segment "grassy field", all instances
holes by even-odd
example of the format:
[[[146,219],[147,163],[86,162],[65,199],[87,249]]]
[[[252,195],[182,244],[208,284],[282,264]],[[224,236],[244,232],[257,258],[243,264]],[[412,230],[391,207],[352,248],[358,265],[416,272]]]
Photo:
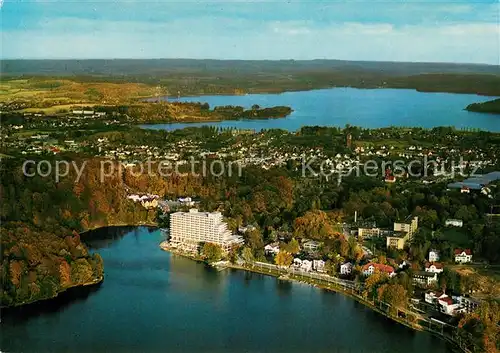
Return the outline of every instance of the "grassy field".
[[[470,276],[474,277],[479,284],[481,289],[481,293],[476,293],[475,296],[479,297],[491,297],[495,298],[500,299],[500,266],[493,266],[474,264],[468,264],[466,265],[450,265],[449,268],[457,272],[462,276]]]
[[[50,108],[50,112],[65,109],[72,105],[113,104],[118,104],[127,103],[142,98],[164,94],[164,91],[154,86],[141,83],[119,83],[97,82],[78,82],[73,80],[63,79],[39,78],[28,79],[2,80],[0,83],[0,102],[6,103],[16,101],[23,101],[28,103],[34,108]]]
[[[470,237],[466,234],[456,229],[451,228],[443,231],[443,232],[440,236],[441,240],[447,241],[457,246],[465,248],[470,247],[472,245]]]

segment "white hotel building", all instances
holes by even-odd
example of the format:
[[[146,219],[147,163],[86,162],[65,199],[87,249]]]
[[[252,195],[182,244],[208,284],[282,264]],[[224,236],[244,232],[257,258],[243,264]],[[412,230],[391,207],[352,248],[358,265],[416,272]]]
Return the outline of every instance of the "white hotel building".
[[[213,243],[219,245],[226,251],[234,244],[238,245],[244,243],[241,237],[234,235],[228,230],[227,225],[223,220],[221,212],[200,212],[196,209],[190,209],[189,212],[175,212],[170,215],[170,242],[171,246],[190,251],[197,251],[200,243]]]

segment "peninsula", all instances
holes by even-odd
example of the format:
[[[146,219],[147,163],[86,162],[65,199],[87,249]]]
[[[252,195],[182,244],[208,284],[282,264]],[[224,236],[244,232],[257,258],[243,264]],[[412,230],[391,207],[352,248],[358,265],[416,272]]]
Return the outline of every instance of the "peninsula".
[[[471,104],[466,107],[466,110],[473,112],[485,113],[496,114],[500,114],[500,99],[497,99],[489,101],[482,103],[475,103]]]

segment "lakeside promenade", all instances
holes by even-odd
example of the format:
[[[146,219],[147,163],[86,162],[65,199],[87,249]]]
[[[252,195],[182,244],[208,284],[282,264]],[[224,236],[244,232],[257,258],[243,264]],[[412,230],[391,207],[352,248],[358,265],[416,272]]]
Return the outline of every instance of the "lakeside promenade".
[[[390,304],[376,299],[371,300],[363,295],[363,284],[358,282],[343,279],[325,274],[303,271],[292,266],[287,268],[268,263],[260,262],[241,264],[232,263],[228,261],[219,261],[210,265],[220,270],[229,269],[241,270],[276,277],[276,279],[294,281],[311,285],[319,288],[338,292],[351,298],[380,314],[409,328],[419,331],[426,331],[445,340],[464,353],[471,353],[459,335],[457,327],[452,326],[437,320],[429,319],[423,316],[418,312],[410,309],[402,308],[393,308]],[[183,252],[178,249],[169,247],[167,243],[163,242],[159,245],[161,249],[199,262],[205,262],[202,258],[189,253]]]

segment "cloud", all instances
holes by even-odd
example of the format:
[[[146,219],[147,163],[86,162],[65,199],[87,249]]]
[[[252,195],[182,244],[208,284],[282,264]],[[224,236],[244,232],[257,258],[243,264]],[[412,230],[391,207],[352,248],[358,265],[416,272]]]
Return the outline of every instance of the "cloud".
[[[364,60],[471,62],[499,64],[500,29],[496,21],[485,21],[477,18],[476,4],[435,5],[431,11],[420,3],[391,4],[382,11],[374,5],[368,7],[363,3],[359,7],[344,3],[301,3],[292,7],[266,2],[254,6],[247,2],[232,5],[234,1],[220,3],[214,2],[209,7],[180,5],[165,7],[153,3],[146,9],[133,2],[121,3],[88,3],[80,0],[77,7],[65,8],[63,3],[51,6],[44,4],[44,10],[28,8],[21,19],[2,15],[2,58],[147,58],[176,57],[238,59],[309,59],[322,58]],[[490,19],[498,15],[498,5],[482,4],[479,13],[490,11]]]

